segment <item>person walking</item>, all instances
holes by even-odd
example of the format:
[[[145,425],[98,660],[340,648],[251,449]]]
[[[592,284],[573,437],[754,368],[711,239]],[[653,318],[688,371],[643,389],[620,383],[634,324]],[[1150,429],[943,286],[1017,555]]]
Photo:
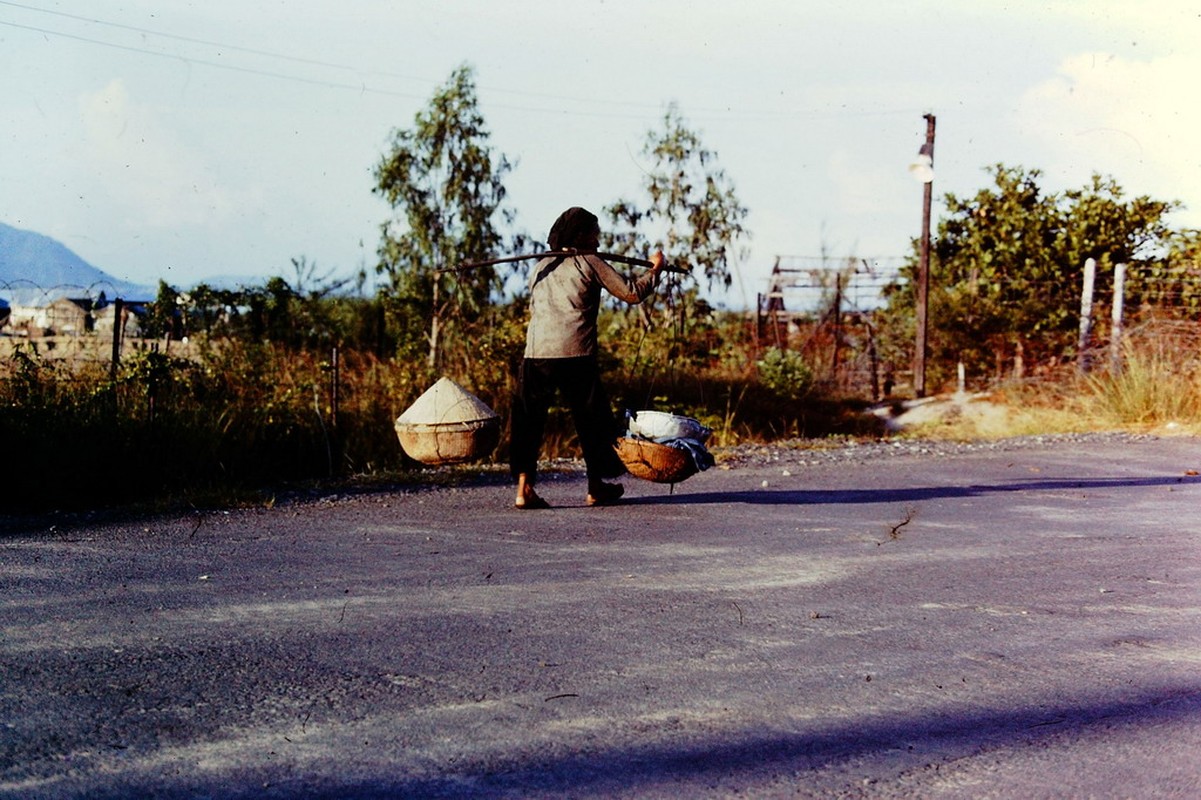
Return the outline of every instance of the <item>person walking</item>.
[[[517,481],[515,507],[528,510],[549,508],[549,504],[535,492],[538,459],[549,409],[556,392],[560,393],[571,415],[587,468],[587,506],[614,504],[625,493],[622,484],[605,482],[627,472],[614,447],[619,431],[599,370],[597,322],[603,289],[626,303],[639,304],[652,293],[667,262],[661,251],[651,257],[652,268],[635,279],[626,277],[594,252],[599,246],[600,229],[598,218],[584,208],[572,207],[561,214],[550,229],[547,243],[552,251],[579,251],[544,257],[535,265],[530,278],[530,311],[525,348],[512,405],[510,458],[511,474]]]

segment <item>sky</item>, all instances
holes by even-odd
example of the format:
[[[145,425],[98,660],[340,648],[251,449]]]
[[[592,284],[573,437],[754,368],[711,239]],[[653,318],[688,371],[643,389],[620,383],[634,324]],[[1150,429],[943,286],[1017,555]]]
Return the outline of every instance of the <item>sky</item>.
[[[1185,204],[1169,219],[1176,227],[1201,227],[1201,46],[1201,7],[1187,0],[978,0],[974,2],[766,0],[510,0],[337,0],[25,0],[0,2],[0,222],[55,238],[117,279],[184,287],[219,276],[294,278],[301,259],[318,275],[347,276],[374,268],[381,227],[392,211],[373,190],[373,169],[389,148],[394,130],[406,129],[458,65],[472,66],[491,146],[517,164],[505,182],[518,227],[541,239],[561,210],[577,204],[597,212],[620,198],[639,200],[650,163],[642,148],[671,102],[716,158],[748,213],[748,256],[736,264],[733,289],[713,297],[721,306],[749,307],[764,290],[776,256],[859,258],[894,264],[920,233],[922,187],[908,171],[926,134],[925,113],[936,117],[934,218],[942,213],[941,195],[970,196],[992,182],[985,169],[998,163],[1041,170],[1047,192],[1082,187],[1094,172],[1114,177],[1127,193]]]

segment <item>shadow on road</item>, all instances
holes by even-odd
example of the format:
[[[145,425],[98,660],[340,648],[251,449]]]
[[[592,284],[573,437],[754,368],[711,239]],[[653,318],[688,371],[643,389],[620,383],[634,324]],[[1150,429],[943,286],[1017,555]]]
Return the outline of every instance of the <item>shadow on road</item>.
[[[427,777],[363,779],[343,784],[344,795],[362,798],[403,797],[474,797],[521,796],[522,792],[597,796],[664,789],[684,780],[728,781],[736,787],[739,773],[776,773],[787,783],[790,773],[799,783],[794,788],[804,789],[804,773],[843,761],[893,751],[901,757],[898,769],[905,768],[904,753],[916,751],[910,760],[919,767],[933,750],[944,759],[949,751],[966,758],[988,749],[1017,744],[1034,744],[1070,731],[1079,736],[1090,730],[1112,732],[1117,727],[1159,724],[1196,718],[1201,711],[1201,685],[1161,686],[1118,699],[1081,698],[1054,706],[1037,706],[945,715],[933,719],[904,716],[886,717],[832,730],[792,733],[770,731],[717,734],[709,740],[677,747],[650,746],[572,754],[553,759],[503,759],[459,766],[453,774]]]
[[[819,490],[786,490],[770,489],[735,491],[711,491],[692,493],[677,491],[672,494],[632,497],[622,502],[631,505],[697,504],[701,503],[779,505],[860,504],[910,502],[939,499],[973,497],[999,493],[1018,492],[1092,490],[1188,485],[1201,483],[1201,477],[1166,476],[1162,477],[1140,478],[1031,480],[998,484],[977,484],[962,486]]]

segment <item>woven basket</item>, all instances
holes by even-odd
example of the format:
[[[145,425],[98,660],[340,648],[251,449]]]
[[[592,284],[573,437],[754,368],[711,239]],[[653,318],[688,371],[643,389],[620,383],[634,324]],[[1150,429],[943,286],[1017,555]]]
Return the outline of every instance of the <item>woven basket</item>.
[[[410,457],[419,462],[431,465],[453,464],[480,460],[488,456],[498,444],[500,433],[500,424],[497,418],[474,421],[430,424],[397,422],[395,428],[402,447]]]
[[[632,476],[657,483],[676,483],[682,481],[696,473],[697,469],[693,460],[687,452],[679,448],[648,441],[623,437],[617,440],[617,454]]]

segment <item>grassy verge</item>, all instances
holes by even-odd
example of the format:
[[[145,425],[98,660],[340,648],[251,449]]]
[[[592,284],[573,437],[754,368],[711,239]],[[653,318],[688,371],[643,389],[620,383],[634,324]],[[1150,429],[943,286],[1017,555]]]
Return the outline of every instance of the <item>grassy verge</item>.
[[[1184,435],[1201,435],[1201,362],[1198,338],[1188,330],[1162,330],[1128,339],[1118,365],[1104,365],[1083,376],[1074,369],[1066,369],[1053,379],[1002,386],[974,402],[948,403],[941,413],[906,429],[902,435],[967,440],[990,439],[1036,434],[1106,431]]]
[[[100,360],[47,358],[29,349],[17,349],[0,370],[0,437],[12,455],[2,462],[0,481],[10,499],[6,510],[83,509],[130,505],[177,507],[263,502],[278,487],[377,481],[431,480],[430,474],[405,457],[393,430],[394,419],[439,377],[423,365],[343,351],[335,368],[328,357],[285,347],[220,340],[181,357],[144,349],[124,358],[115,374]],[[754,369],[623,370],[616,356],[606,379],[617,410],[658,409],[695,416],[716,431],[715,445],[866,431],[859,403],[810,393],[788,398],[759,384]],[[487,402],[507,424],[513,382],[501,359],[463,359],[449,375]],[[577,456],[573,425],[565,412],[556,408],[548,427],[544,456],[550,458]],[[508,446],[507,430],[490,462],[505,464]]]
[[[9,453],[0,465],[8,512],[137,505],[152,508],[268,503],[278,493],[320,486],[422,483],[453,478],[455,470],[430,471],[406,459],[394,434],[393,420],[439,377],[425,366],[348,350],[334,366],[327,357],[284,347],[224,340],[195,348],[186,358],[142,350],[124,359],[115,375],[101,361],[48,358],[20,348],[0,364],[0,438]],[[679,359],[665,348],[662,361],[647,360],[648,346],[639,341],[630,351],[611,355],[606,379],[616,411],[654,409],[693,416],[714,430],[713,448],[780,442],[805,442],[886,435],[882,420],[868,413],[866,400],[821,387],[795,363],[774,371],[758,369],[745,344],[709,361]],[[1180,335],[1132,337],[1120,370],[1081,376],[1068,370],[1053,380],[1004,386],[988,395],[989,402],[944,402],[939,413],[890,435],[965,440],[991,439],[1032,434],[1112,430],[1201,433],[1201,361],[1191,332]],[[464,358],[447,373],[508,419],[512,381],[505,357]],[[551,414],[543,454],[548,459],[578,456],[573,426],[563,409]],[[484,468],[503,475],[508,449],[507,430]]]

